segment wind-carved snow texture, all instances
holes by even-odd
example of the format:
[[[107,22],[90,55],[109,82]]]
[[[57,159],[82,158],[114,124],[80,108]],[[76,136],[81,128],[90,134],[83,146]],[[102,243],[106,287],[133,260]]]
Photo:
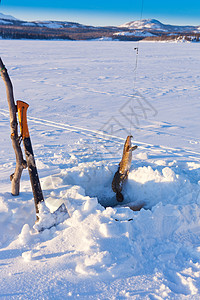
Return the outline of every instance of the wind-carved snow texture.
[[[0,47],[2,56],[14,84],[16,98],[29,102],[28,123],[37,166],[45,199],[45,203],[40,206],[40,221],[35,224],[35,211],[33,198],[27,170],[23,172],[20,195],[16,197],[11,196],[9,177],[15,166],[14,156],[9,139],[9,116],[3,83],[0,81],[1,97],[0,122],[1,128],[0,191],[0,296],[9,299],[159,299],[199,299],[200,289],[200,196],[199,105],[199,71],[200,49],[198,44],[166,44],[140,43],[140,62],[135,85],[138,90],[134,97],[132,87],[134,75],[134,44],[119,42],[50,42],[2,41]],[[111,188],[111,183],[120,161],[126,136],[131,130],[133,135],[133,143],[139,146],[133,153],[132,167],[123,190],[125,201],[119,205]],[[144,208],[139,211],[134,211],[128,208],[142,204]]]

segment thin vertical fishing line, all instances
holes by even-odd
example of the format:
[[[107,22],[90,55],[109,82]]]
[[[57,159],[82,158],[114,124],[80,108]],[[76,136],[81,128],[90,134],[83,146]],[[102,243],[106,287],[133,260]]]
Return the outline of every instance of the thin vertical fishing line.
[[[139,41],[141,40],[138,40],[137,45],[137,47],[134,47],[135,52],[136,50],[135,66],[133,70],[134,77],[133,80],[133,97],[131,99],[131,107],[133,107],[133,103],[134,91],[136,86],[137,76],[138,61],[139,53]],[[140,24],[143,16],[144,3],[144,0],[141,0],[141,4],[140,19],[139,18]],[[133,113],[131,113],[130,131],[130,135],[132,135],[132,129],[133,117]]]
[[[133,88],[135,88],[137,74],[136,70],[137,71],[138,64],[139,48],[139,44],[140,40],[138,40],[137,45],[138,46],[133,49],[137,52],[136,53],[135,66],[133,70],[133,74],[134,72],[135,74],[133,85]],[[141,3],[140,20],[139,18],[140,24],[143,16],[144,0],[142,0]]]

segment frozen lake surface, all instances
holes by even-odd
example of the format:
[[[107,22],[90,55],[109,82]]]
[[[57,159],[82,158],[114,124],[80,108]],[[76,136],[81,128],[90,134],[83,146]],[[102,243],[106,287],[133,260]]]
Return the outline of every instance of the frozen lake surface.
[[[179,299],[199,299],[200,291],[200,130],[199,114],[200,110],[199,88],[200,43],[148,43],[116,42],[22,41],[0,40],[1,57],[7,68],[13,84],[15,99],[27,102],[30,106],[28,110],[28,124],[46,204],[52,213],[64,202],[69,214],[58,214],[58,225],[38,233],[39,226],[48,226],[55,221],[45,206],[40,209],[41,224],[34,226],[35,218],[33,198],[27,170],[23,172],[20,197],[13,197],[10,193],[11,188],[9,178],[15,167],[15,158],[10,139],[9,116],[4,84],[0,80],[0,142],[0,297],[7,299]],[[135,212],[126,207],[118,206],[110,184],[121,158],[125,137],[133,134],[133,143],[139,146],[134,152],[131,170],[123,191],[125,199],[123,205],[144,204],[143,210]],[[139,45],[138,66],[136,70],[136,49]]]

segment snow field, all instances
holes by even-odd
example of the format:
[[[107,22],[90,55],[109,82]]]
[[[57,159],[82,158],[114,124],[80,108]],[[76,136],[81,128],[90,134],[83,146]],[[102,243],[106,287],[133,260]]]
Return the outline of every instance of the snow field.
[[[137,128],[133,126],[134,138],[133,143],[139,146],[133,153],[132,167],[127,182],[124,186],[125,201],[120,207],[111,188],[112,179],[121,158],[124,141],[130,124],[119,111],[122,107],[121,97],[127,100],[128,90],[131,86],[131,71],[126,63],[125,54],[132,56],[132,44],[115,42],[67,43],[26,42],[2,41],[1,48],[9,65],[15,66],[11,44],[15,46],[18,67],[10,71],[18,97],[24,99],[35,99],[31,103],[28,118],[33,146],[46,205],[42,204],[40,208],[40,222],[35,225],[33,198],[27,172],[23,173],[20,197],[12,197],[9,192],[10,188],[9,176],[14,170],[14,159],[8,139],[9,131],[9,116],[4,99],[0,113],[1,135],[2,139],[0,165],[0,269],[0,295],[5,298],[16,299],[36,299],[40,298],[57,299],[198,299],[200,286],[200,238],[200,185],[199,140],[198,135],[199,125],[197,115],[199,105],[196,99],[199,91],[197,70],[194,65],[196,58],[198,45],[152,44],[142,44],[143,57],[149,64],[145,66],[144,74],[140,75],[140,84],[146,98],[154,105],[157,112],[146,102],[145,106],[152,113],[135,118]],[[187,100],[188,88],[182,87],[188,79],[191,93],[190,104]],[[181,64],[185,58],[188,74],[182,73]],[[129,208],[143,203],[144,208],[136,212]],[[116,132],[110,132],[108,125],[118,123]],[[191,57],[187,59],[188,47],[191,47]],[[60,53],[62,54],[65,66],[61,65]],[[161,76],[160,69],[165,66],[165,73]],[[1,92],[4,86],[0,83]],[[32,63],[27,59],[31,56]],[[48,61],[51,57],[51,67]],[[175,78],[177,89],[174,87]],[[173,57],[167,54],[174,53]],[[61,204],[61,209],[56,211]],[[176,59],[179,54],[180,60]]]
[[[36,261],[42,263],[42,257],[55,254],[56,271],[61,266],[71,272],[69,278],[77,278],[77,273],[80,278],[93,278],[97,277],[101,280],[127,278],[144,274],[154,274],[155,281],[164,276],[165,280],[163,295],[170,296],[176,294],[190,295],[198,293],[199,266],[198,262],[199,254],[199,188],[198,181],[194,184],[184,175],[177,172],[177,164],[173,167],[163,166],[158,170],[158,165],[140,167],[144,162],[133,160],[134,169],[129,173],[129,180],[125,186],[126,199],[132,199],[133,191],[135,200],[127,204],[144,203],[150,209],[134,212],[127,207],[104,207],[98,203],[97,197],[104,201],[106,196],[113,206],[117,204],[110,186],[111,179],[105,166],[98,172],[99,163],[77,163],[75,167],[61,170],[60,174],[51,175],[42,179],[42,186],[47,204],[53,210],[62,203],[67,207],[69,214],[58,215],[62,223],[38,234],[32,228],[34,220],[30,221],[30,217],[33,212],[33,204],[30,199],[27,223],[19,219],[19,215],[24,215],[22,208],[27,201],[25,196],[18,211],[8,209],[5,199],[1,206],[5,220],[1,219],[1,228],[5,227],[5,223],[15,226],[17,230],[8,249],[22,249],[21,258],[29,264]],[[38,229],[48,227],[56,223],[46,207],[41,207],[41,221],[33,228]],[[95,196],[95,188],[99,183],[99,173],[104,180]],[[193,172],[198,165],[194,163],[189,165]],[[73,267],[69,261],[71,255],[73,259]],[[86,196],[86,189],[93,195]],[[160,295],[160,289],[152,293]],[[65,182],[70,183],[70,179],[72,184],[67,186]],[[20,220],[23,227],[20,231]],[[3,245],[9,242],[10,237]],[[16,266],[20,263],[15,261]]]

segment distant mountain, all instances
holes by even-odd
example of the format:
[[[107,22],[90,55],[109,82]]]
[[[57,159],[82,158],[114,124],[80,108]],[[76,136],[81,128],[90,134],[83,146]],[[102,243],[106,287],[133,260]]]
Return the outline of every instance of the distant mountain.
[[[0,38],[7,39],[46,39],[50,40],[54,39],[69,40],[89,40],[93,39],[108,40],[136,41],[141,40],[158,41],[163,40],[190,41],[200,41],[200,26],[184,26],[166,25],[155,19],[147,19],[139,21],[134,21],[123,24],[119,26],[106,26],[102,27],[83,25],[75,22],[53,21],[34,21],[30,22],[19,20],[14,17],[0,13]]]
[[[0,13],[0,19],[5,20],[18,20],[16,18],[10,15],[7,15]]]
[[[134,21],[126,23],[117,27],[122,28],[126,28],[130,30],[142,30],[162,32],[170,33],[179,32],[200,32],[200,26],[184,26],[172,25],[168,25],[164,24],[157,20],[153,19],[143,19],[145,20],[138,21]]]
[[[41,27],[45,27],[55,29],[73,27],[75,28],[80,27],[87,27],[89,26],[80,25],[82,24],[72,22],[54,21],[35,21],[29,22],[20,20],[12,16],[0,13],[0,24],[9,24],[16,25],[32,27],[31,26]]]

